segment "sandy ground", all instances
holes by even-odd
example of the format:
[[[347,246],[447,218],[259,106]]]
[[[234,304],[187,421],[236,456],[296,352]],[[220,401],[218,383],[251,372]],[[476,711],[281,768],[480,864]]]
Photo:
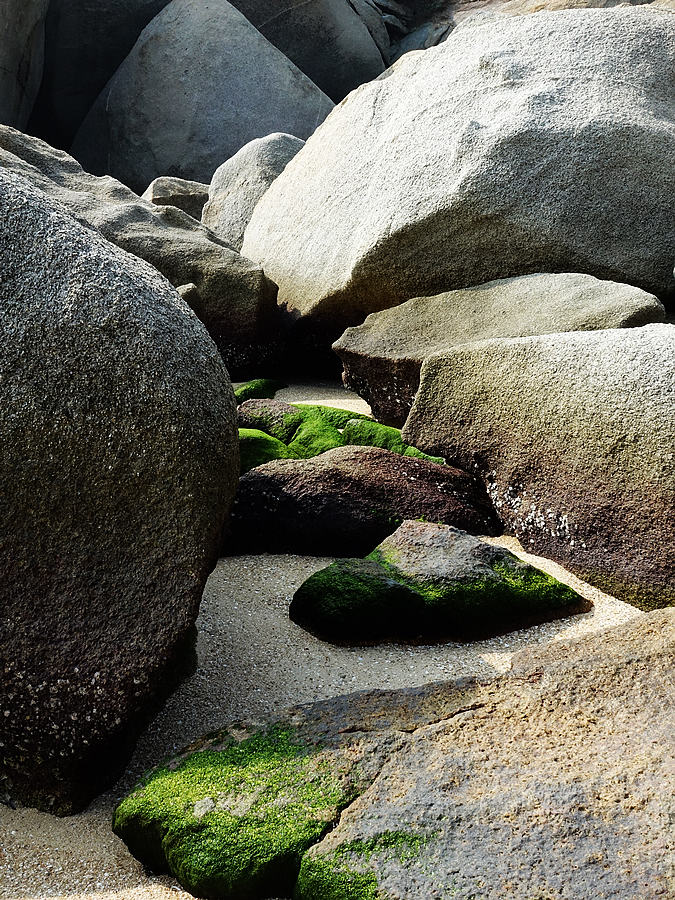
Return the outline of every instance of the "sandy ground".
[[[523,648],[600,630],[642,614],[637,610],[584,584],[554,564],[523,553],[514,539],[494,539],[569,584],[595,603],[592,612],[479,643],[428,646],[383,645],[364,648],[333,647],[312,637],[290,621],[287,612],[293,592],[313,572],[332,561],[326,558],[261,555],[221,559],[207,585],[198,622],[198,669],[171,698],[141,738],[135,754],[119,784],[80,815],[63,820],[31,810],[0,809],[0,898],[7,900],[54,897],[63,900],[159,900],[163,898],[190,898],[172,879],[155,877],[143,870],[109,829],[113,806],[144,770],[200,735],[233,719],[270,716],[285,706],[364,689],[407,687],[470,673],[486,675],[508,671],[512,654]],[[280,399],[322,402],[368,412],[364,402],[334,385],[295,386],[278,394]]]

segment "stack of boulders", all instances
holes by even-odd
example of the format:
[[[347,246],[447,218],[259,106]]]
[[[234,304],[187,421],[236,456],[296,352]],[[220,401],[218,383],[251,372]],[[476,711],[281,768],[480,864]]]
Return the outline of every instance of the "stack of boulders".
[[[4,338],[0,352],[0,484],[0,796],[62,813],[77,810],[114,778],[174,674],[219,553],[284,552],[347,556],[310,578],[293,599],[293,619],[328,641],[470,640],[589,609],[574,592],[482,539],[505,532],[603,589],[647,611],[675,603],[675,167],[675,14],[655,3],[612,9],[613,0],[565,3],[519,1],[312,0],[286,5],[269,0],[6,0],[0,12],[0,309]],[[477,748],[501,744],[480,712],[463,733],[426,708],[417,725],[383,727],[384,738],[334,738],[340,777],[321,779],[316,817],[302,792],[318,769],[284,730],[249,739],[254,767],[258,751],[287,762],[302,757],[300,826],[279,870],[275,854],[255,885],[232,881],[232,896],[265,896],[276,871],[298,898],[432,896],[428,872],[438,868],[450,893],[501,896],[491,885],[512,883],[514,896],[567,896],[560,889],[559,835],[503,759],[496,777]],[[645,825],[637,812],[618,844],[592,825],[609,820],[601,793],[617,783],[598,766],[578,796],[560,774],[550,746],[542,763],[542,796],[577,811],[592,796],[592,810],[576,824],[599,861],[623,852],[631,873],[623,889],[609,874],[582,880],[579,897],[661,897],[662,873],[651,857],[637,860],[634,837]],[[536,755],[539,707],[555,702],[570,753],[579,749],[567,730],[571,698],[609,680],[594,644],[581,683],[552,653],[556,678],[540,687],[534,662],[502,686],[474,686],[454,713],[494,708],[505,732]],[[342,362],[345,382],[371,405],[373,416],[279,401],[265,376],[338,374]],[[635,736],[647,729],[648,710],[635,700],[656,651],[665,614],[635,628],[636,655],[615,662]],[[466,848],[487,836],[513,851],[502,821],[492,825],[461,775],[471,767],[494,789],[502,819],[517,816],[518,865],[490,864]],[[142,793],[117,815],[116,828],[145,862],[166,866],[158,827]],[[189,830],[238,808],[236,797],[190,794]],[[306,850],[376,776],[379,794],[362,798],[313,851]],[[597,725],[597,754],[635,753],[639,738],[605,742]],[[397,784],[416,765],[434,790]],[[591,724],[611,720],[616,710],[605,693]],[[350,775],[350,763],[371,753],[372,772]],[[453,766],[453,808],[437,774]],[[546,825],[535,846],[525,836],[530,819]],[[304,734],[315,753],[321,710]],[[255,377],[236,400],[231,381]],[[187,878],[188,886],[215,896],[212,887]],[[224,737],[225,767],[238,756]],[[461,809],[459,836],[446,828]],[[531,725],[507,724],[507,709]],[[645,806],[657,804],[648,778]],[[453,706],[442,690],[433,703]]]

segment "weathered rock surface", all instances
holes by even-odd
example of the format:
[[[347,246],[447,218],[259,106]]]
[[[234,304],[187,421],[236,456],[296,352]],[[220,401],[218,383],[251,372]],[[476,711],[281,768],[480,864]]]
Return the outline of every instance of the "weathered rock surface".
[[[330,112],[333,104],[319,88],[251,25],[227,0],[212,0],[207,6],[188,0],[172,0],[142,33],[134,47],[101,94],[76,135],[72,152],[90,172],[112,175],[140,192],[155,178],[166,175],[209,183],[217,167],[252,139],[280,131],[306,139]]]
[[[43,71],[44,53],[44,26],[49,0],[4,0],[0,9],[0,45],[2,52],[0,63],[0,122],[21,128],[26,125],[38,92]]]
[[[646,609],[675,603],[675,365],[675,325],[661,324],[640,328],[559,334],[466,345],[428,359],[423,367],[420,389],[403,432],[404,440],[481,476],[507,529],[517,535],[526,549],[558,561],[601,589]]]
[[[486,682],[456,681],[403,691],[362,692],[289,710],[274,726],[232,727],[194,744],[124,800],[115,814],[115,828],[136,855],[155,870],[169,870],[190,890],[205,894],[204,874],[218,880],[218,896],[262,898],[271,890],[303,900],[361,900],[378,896],[417,900],[446,895],[458,898],[567,897],[656,900],[669,894],[671,832],[668,799],[674,791],[670,684],[675,640],[674,611],[661,611],[592,637],[519,654],[509,675]],[[322,818],[327,835],[306,853],[304,848],[315,839]],[[190,834],[209,835],[195,855]],[[276,861],[278,876],[273,886],[262,883]],[[305,845],[295,839],[302,824]]]
[[[221,351],[231,374],[246,376],[250,367],[264,365],[266,354],[273,353],[275,341],[279,340],[275,287],[258,266],[238,254],[200,224],[174,208],[158,208],[142,200],[126,187],[110,178],[98,178],[85,172],[72,157],[14,129],[0,126],[0,167],[19,174],[66,207],[79,221],[99,231],[109,241],[152,264],[176,287],[193,284],[195,289],[185,293],[193,310],[204,324]]]
[[[275,461],[254,469],[241,479],[232,516],[232,535],[227,544],[245,552],[263,551],[339,555],[359,555],[369,552],[405,519],[421,517],[455,526],[472,533],[495,534],[499,531],[493,511],[483,491],[469,475],[457,469],[403,456],[377,447],[337,447],[311,459]]]
[[[508,18],[477,27],[461,27],[437,48],[404,56],[386,75],[351,94],[316,132],[259,202],[246,232],[242,253],[260,263],[280,288],[279,298],[300,321],[297,326],[324,350],[349,326],[361,323],[366,315],[415,297],[540,271],[582,272],[641,287],[665,300],[675,292],[672,251],[673,217],[669,199],[675,192],[675,126],[670,115],[675,39],[675,18],[667,11],[622,8],[610,10],[575,10]]]
[[[2,794],[62,814],[78,809],[115,778],[156,694],[161,690],[179,644],[195,620],[204,584],[216,558],[220,535],[238,479],[235,400],[225,367],[206,331],[168,283],[153,267],[113,246],[21,178],[0,170],[0,269],[4,339],[0,351],[0,431],[3,449],[0,467],[0,608],[0,709],[0,776]]]
[[[673,760],[671,678],[675,625],[671,611],[656,613],[591,638],[520,654],[509,675],[486,685],[430,687],[427,705],[439,704],[429,726],[418,728],[399,752],[393,753],[372,786],[342,814],[339,825],[305,855],[294,895],[299,900],[339,897],[393,897],[414,900],[444,895],[463,900],[471,898],[581,897],[655,900],[668,895],[671,883],[670,850],[672,839],[668,799],[675,788]],[[372,697],[374,726],[378,726],[378,696]],[[389,696],[389,705],[396,707],[396,695]],[[358,711],[351,726],[358,732]],[[396,708],[388,717],[396,722]]]
[[[276,0],[234,0],[233,4],[250,20],[262,34],[330,97],[336,102],[342,100],[350,91],[380,75],[385,67],[382,55],[371,33],[376,27],[370,16],[366,21],[348,0],[313,0],[280,6]]]
[[[69,149],[77,130],[102,90],[134,45],[142,30],[167,4],[169,0],[50,0],[46,21],[44,77],[31,122],[31,132],[36,133],[55,146]]]
[[[285,402],[273,399],[251,399],[244,402],[238,407],[237,418],[239,428],[261,430],[286,444],[290,441],[302,422],[303,415],[300,409]]]
[[[258,202],[274,180],[279,176],[289,162],[304,145],[304,141],[291,135],[277,133],[251,141],[217,169],[208,189],[208,201],[203,209],[202,222],[235,249],[240,251],[244,238],[244,233]]]
[[[558,274],[539,274],[499,280],[475,287],[410,300],[399,306],[370,315],[361,326],[348,329],[332,347],[344,363],[344,384],[359,394],[370,404],[375,418],[384,423],[401,426],[407,418],[419,385],[420,368],[426,358],[451,347],[480,340],[572,331],[629,327],[664,321],[664,307],[654,296],[634,287],[575,273]]]
[[[143,199],[160,206],[175,206],[195,219],[200,222],[204,207],[208,200],[209,190],[209,185],[177,178],[161,177],[154,180],[142,195]]]
[[[523,562],[503,548],[491,545],[453,527],[428,522],[406,521],[364,559],[339,560],[310,576],[295,593],[289,611],[291,619],[326,640],[354,643],[377,640],[418,639],[426,641],[479,639],[590,610],[592,604],[552,577]]]

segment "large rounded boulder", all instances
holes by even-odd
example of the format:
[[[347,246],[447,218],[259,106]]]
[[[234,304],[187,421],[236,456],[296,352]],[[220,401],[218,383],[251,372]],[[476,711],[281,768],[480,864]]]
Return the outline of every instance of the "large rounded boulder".
[[[259,202],[246,232],[242,253],[259,263],[280,288],[279,298],[325,351],[347,326],[358,324],[369,314],[419,296],[539,271],[575,271],[641,287],[665,300],[675,292],[672,255],[675,134],[672,112],[672,74],[675,61],[675,17],[669,11],[624,8],[541,13],[459,28],[439,47],[405,55],[386,75],[352,93],[315,133]]]
[[[113,246],[21,178],[0,170],[0,305],[3,339],[0,349],[0,433],[3,450],[0,465],[0,667],[0,789],[5,796],[63,814],[76,810],[114,778],[173,667],[180,645],[195,621],[205,581],[216,559],[220,536],[235,489],[238,472],[235,399],[225,366],[207,332],[169,284],[153,267]]]
[[[0,122],[18,127],[24,127],[30,116],[40,85],[43,72],[45,29],[45,21],[49,0],[4,0],[0,9],[1,58],[0,67]]]
[[[631,329],[614,329],[499,340],[463,345],[428,359],[422,367],[421,384],[403,433],[404,438],[427,452],[438,453],[482,478],[507,531],[517,535],[526,549],[555,560],[607,592],[646,609],[675,604],[675,325],[657,324]]]
[[[217,167],[251,140],[275,132],[289,133],[305,140],[329,113],[334,104],[321,90],[272,44],[227,0],[212,0],[207,4],[184,0],[173,0],[143,31],[134,47],[101,94],[76,135],[72,150],[85,168],[97,174],[110,174],[141,192],[157,177],[167,175],[209,183]]]

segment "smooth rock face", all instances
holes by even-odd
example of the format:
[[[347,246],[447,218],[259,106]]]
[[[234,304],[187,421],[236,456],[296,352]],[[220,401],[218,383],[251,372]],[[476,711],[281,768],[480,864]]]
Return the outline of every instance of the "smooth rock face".
[[[44,51],[44,26],[49,0],[3,0],[0,10],[0,123],[22,128],[26,125],[38,92],[43,71]]]
[[[221,531],[236,487],[238,469],[235,399],[224,364],[208,334],[165,279],[149,265],[113,246],[23,179],[0,170],[0,305],[4,339],[0,353],[0,429],[3,451],[0,467],[0,609],[0,709],[0,771],[3,795],[62,814],[81,807],[116,776],[173,661],[178,645],[195,620],[205,581],[215,561]]]
[[[655,297],[635,287],[597,279],[584,274],[565,273],[561,274],[538,274],[494,281],[484,285],[410,300],[399,306],[370,315],[361,326],[348,329],[333,346],[344,365],[343,380],[346,386],[361,395],[370,405],[376,418],[383,423],[401,426],[407,418],[419,385],[419,373],[424,360],[434,354],[458,345],[486,339],[524,336],[548,333],[628,327],[663,321],[666,311]]]
[[[142,198],[156,205],[165,206],[175,206],[195,219],[200,222],[203,209],[208,199],[209,186],[203,183],[168,177],[160,177],[152,182],[143,194]]]
[[[208,189],[208,200],[202,214],[202,222],[235,249],[240,250],[243,242],[245,230],[250,220],[256,205],[272,183],[281,173],[289,162],[304,145],[304,141],[291,135],[276,133],[250,142],[217,169]]]
[[[516,534],[526,549],[557,561],[605,591],[646,609],[675,603],[675,458],[675,326],[662,324],[640,328],[558,334],[467,345],[428,359],[422,369],[421,386],[403,433],[404,438],[429,453],[440,453],[453,463],[481,476],[507,530]]]
[[[668,801],[675,789],[672,732],[672,673],[675,630],[674,611],[662,611],[588,638],[519,654],[509,675],[485,685],[427,687],[430,725],[417,728],[399,751],[393,753],[370,788],[342,814],[339,825],[305,855],[294,895],[299,900],[351,895],[339,887],[360,884],[366,890],[352,895],[420,900],[444,894],[462,900],[473,898],[578,898],[655,900],[670,895],[672,827]],[[387,718],[397,721],[396,695],[383,695],[390,702],[368,695],[373,709],[371,728]],[[369,706],[367,698],[355,698],[354,708]],[[358,734],[358,712],[350,724]]]
[[[289,611],[291,619],[326,640],[353,643],[376,640],[411,639],[428,641],[482,639],[534,624],[588,611],[592,604],[550,576],[521,561],[508,551],[480,540],[457,528],[428,522],[406,521],[364,559],[339,560],[310,576],[295,593]]]
[[[142,200],[130,190],[111,178],[97,178],[86,173],[74,159],[39,140],[0,125],[0,166],[25,177],[41,190],[64,205],[79,221],[98,230],[108,240],[153,265],[176,287],[192,284],[195,288],[184,295],[217,344],[232,375],[245,377],[251,366],[260,367],[279,339],[277,320],[276,289],[259,267],[236,253],[200,224],[175,208],[159,208]]]
[[[97,100],[76,136],[72,152],[90,172],[112,175],[139,192],[158,176],[173,176],[209,183],[217,167],[252,139],[281,131],[306,139],[328,114],[334,104],[302,72],[271,44],[226,0],[211,0],[207,5],[189,0],[173,0],[142,33],[135,46]]]
[[[312,459],[278,460],[252,470],[241,479],[232,518],[232,545],[243,552],[261,551],[340,555],[359,555],[369,552],[405,519],[419,517],[456,526],[472,533],[495,534],[500,532],[487,497],[471,477],[457,469],[399,455],[379,448],[346,446],[332,449]]]
[[[167,4],[169,0],[50,0],[46,21],[44,79],[37,101],[31,126],[32,133],[36,133],[55,146],[69,149],[77,130],[108,81],[133,47],[142,30]]]
[[[437,48],[404,56],[384,77],[360,88],[336,109],[257,204],[241,252],[260,263],[280,289],[279,298],[301,321],[299,325],[324,350],[347,326],[360,324],[366,315],[416,297],[537,271],[581,272],[642,287],[663,299],[674,294],[671,197],[675,192],[675,125],[669,118],[675,45],[675,19],[670,12],[625,8],[610,10],[576,10],[502,19],[479,27],[462,27]]]
[[[280,5],[277,0],[234,0],[234,4],[259,31],[317,85],[327,95],[337,102],[343,99],[350,91],[380,75],[385,67],[382,55],[371,33],[374,24],[371,20],[371,28],[347,0],[312,0]]]

